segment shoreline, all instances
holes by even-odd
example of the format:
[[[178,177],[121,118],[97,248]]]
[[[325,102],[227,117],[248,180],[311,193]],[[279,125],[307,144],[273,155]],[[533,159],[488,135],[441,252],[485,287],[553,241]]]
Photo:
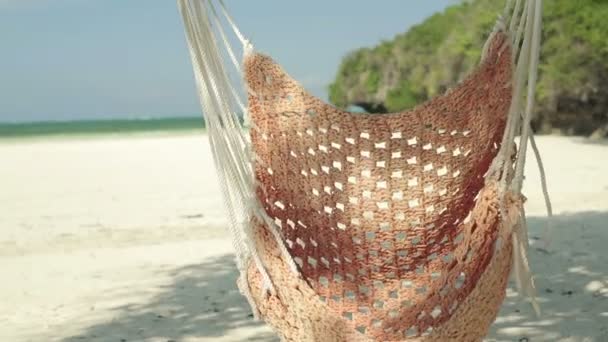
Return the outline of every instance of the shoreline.
[[[0,122],[0,141],[4,139],[13,139],[71,137],[73,136],[81,139],[96,136],[111,135],[115,136],[137,134],[174,133],[205,132],[205,123],[202,116],[194,116],[192,117],[175,117],[120,119],[92,119],[57,121],[21,122]]]
[[[69,133],[38,134],[34,135],[8,136],[0,136],[0,144],[17,144],[23,142],[40,142],[77,141],[112,139],[122,139],[156,137],[172,137],[191,136],[198,135],[205,136],[207,133],[205,129],[189,129],[157,130],[145,130],[129,132],[109,132],[87,133],[81,133],[79,132]]]

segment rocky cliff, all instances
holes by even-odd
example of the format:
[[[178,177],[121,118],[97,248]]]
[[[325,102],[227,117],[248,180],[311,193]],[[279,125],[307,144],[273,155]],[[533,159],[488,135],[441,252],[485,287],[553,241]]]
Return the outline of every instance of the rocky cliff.
[[[491,0],[472,0],[451,6],[441,13],[436,14],[402,34],[373,48],[363,48],[352,52],[344,58],[335,80],[330,86],[330,101],[337,106],[357,105],[373,113],[390,112],[404,110],[443,92],[464,78],[479,61],[481,48],[502,9],[503,1]],[[600,136],[608,136],[608,0],[552,0],[544,2],[544,21],[543,44],[538,87],[538,103],[534,127],[537,132]]]

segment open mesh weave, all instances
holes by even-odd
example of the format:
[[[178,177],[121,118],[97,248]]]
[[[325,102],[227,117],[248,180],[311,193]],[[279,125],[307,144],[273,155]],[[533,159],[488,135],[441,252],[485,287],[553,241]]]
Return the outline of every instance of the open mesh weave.
[[[512,56],[510,40],[506,34],[499,32],[492,37],[484,61],[472,75],[451,91],[411,111],[373,116],[349,113],[330,106],[309,94],[268,57],[255,53],[244,60],[245,79],[249,87],[249,111],[252,122],[251,140],[255,156],[256,193],[266,212],[280,228],[281,237],[305,281],[327,310],[358,332],[378,339],[395,341],[430,334],[449,320],[475,289],[493,257],[499,231],[500,218],[495,192],[486,186],[484,177],[500,147],[512,95]],[[495,275],[499,280],[493,296],[502,296],[509,267],[505,262]],[[265,224],[255,220],[257,235]],[[494,317],[500,301],[491,308]],[[485,332],[490,321],[485,326],[475,328]]]
[[[247,278],[256,302],[257,307],[264,318],[279,334],[283,341],[308,342],[330,341],[335,342],[409,341],[459,341],[481,341],[496,316],[505,297],[505,289],[511,264],[512,245],[510,239],[505,239],[505,244],[498,249],[474,288],[468,296],[460,302],[449,318],[443,323],[421,333],[419,337],[413,336],[417,331],[416,325],[401,333],[394,331],[387,331],[374,327],[361,333],[361,329],[357,329],[350,320],[345,319],[340,313],[327,308],[326,304],[320,300],[314,290],[303,280],[290,271],[273,237],[262,225],[256,225],[256,242],[276,288],[276,293],[267,295],[263,288],[263,280],[255,264],[250,265]],[[484,190],[488,199],[496,195],[495,189],[491,187]],[[498,204],[494,201],[483,205],[491,204],[496,211]],[[516,209],[516,205],[509,205],[510,209]]]

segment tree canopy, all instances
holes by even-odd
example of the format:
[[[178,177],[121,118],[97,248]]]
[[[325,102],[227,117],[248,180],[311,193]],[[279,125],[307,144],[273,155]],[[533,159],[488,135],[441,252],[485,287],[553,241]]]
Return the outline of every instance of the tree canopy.
[[[373,48],[362,48],[352,52],[345,57],[334,81],[329,87],[329,101],[338,106],[359,105],[373,112],[398,111],[410,108],[443,92],[463,79],[479,62],[482,46],[503,8],[504,2],[493,0],[471,0],[452,5],[442,12],[434,15],[391,40],[382,42]],[[536,130],[546,133],[557,130],[567,134],[590,134],[608,125],[608,19],[608,0],[553,0],[544,2],[544,15],[543,42],[539,75],[537,115],[534,124]]]

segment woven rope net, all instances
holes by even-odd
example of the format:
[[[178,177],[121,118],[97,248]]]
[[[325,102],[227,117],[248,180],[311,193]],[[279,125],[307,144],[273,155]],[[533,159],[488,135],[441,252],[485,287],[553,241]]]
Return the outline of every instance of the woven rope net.
[[[526,143],[531,109],[523,106],[523,97],[529,101],[533,92],[523,95],[524,85],[535,86],[525,73],[535,69],[535,35],[540,29],[540,1],[520,1],[506,5],[510,20],[500,19],[486,44],[480,66],[456,88],[410,111],[375,116],[344,112],[312,96],[269,57],[253,51],[220,2],[225,21],[243,42],[245,56],[242,63],[237,63],[213,2],[179,0],[217,166],[232,220],[231,228],[241,275],[239,286],[254,310],[287,341],[359,341],[446,340],[473,341],[482,339],[499,310],[512,264],[522,293],[533,296],[534,287],[527,265],[525,251],[527,247],[520,172],[525,160],[520,154]],[[244,102],[222,62],[229,57],[243,76],[247,96]],[[249,132],[240,128],[237,111],[246,110],[250,124]],[[514,144],[515,132],[523,133],[519,151]],[[226,53],[219,52],[220,38],[227,45]]]

